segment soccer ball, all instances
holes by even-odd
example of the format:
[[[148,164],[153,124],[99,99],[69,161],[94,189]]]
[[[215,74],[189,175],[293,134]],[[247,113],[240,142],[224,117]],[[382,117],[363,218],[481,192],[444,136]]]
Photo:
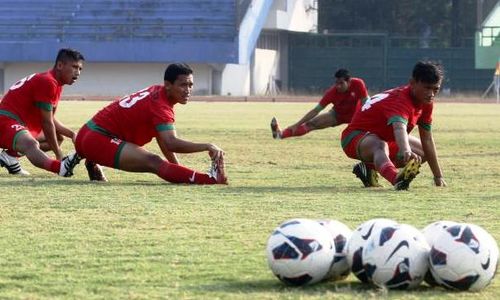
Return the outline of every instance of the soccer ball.
[[[329,271],[325,277],[325,279],[337,280],[341,280],[345,278],[349,275],[350,271],[349,266],[347,262],[347,243],[351,236],[352,232],[349,227],[342,223],[336,220],[319,220],[318,222],[326,228],[329,233],[332,240],[335,248],[335,252],[333,260]]]
[[[452,221],[443,220],[441,221],[437,221],[427,225],[422,231],[423,234],[427,242],[431,248],[434,244],[437,238],[441,232],[446,231],[447,228],[459,223]],[[429,269],[424,278],[424,281],[431,286],[435,286],[439,285],[434,279]]]
[[[498,262],[499,250],[496,242],[491,235],[479,226],[472,224],[460,223],[447,228],[437,236],[431,248],[430,257],[430,271],[435,281],[439,284],[450,289],[477,291],[482,289],[488,285],[492,280],[498,268]]]
[[[366,276],[365,271],[363,267],[363,261],[362,254],[364,246],[366,242],[370,237],[372,235],[376,234],[382,227],[393,226],[399,224],[395,221],[390,219],[380,218],[372,219],[365,222],[358,226],[352,233],[351,237],[348,242],[347,247],[347,261],[350,269],[359,280],[365,283],[368,283],[368,279]]]
[[[432,246],[436,240],[437,236],[443,231],[446,231],[447,228],[458,224],[457,222],[451,221],[443,220],[441,221],[437,221],[427,225],[423,230],[422,228],[422,232],[428,244],[432,247]]]
[[[293,219],[283,223],[275,229],[269,238],[267,244],[267,256],[268,264],[273,273],[283,282],[290,285],[303,285],[315,283],[323,279],[328,272],[332,263],[335,252],[335,248],[330,234],[325,227],[314,220],[304,219]]]
[[[428,269],[429,262],[428,261],[430,248],[421,232],[414,227],[406,224],[401,224],[394,226],[386,226],[380,229],[377,234],[372,235],[366,243],[362,254],[363,260],[363,264],[368,280],[377,286],[392,289],[405,289],[414,288],[421,283]]]

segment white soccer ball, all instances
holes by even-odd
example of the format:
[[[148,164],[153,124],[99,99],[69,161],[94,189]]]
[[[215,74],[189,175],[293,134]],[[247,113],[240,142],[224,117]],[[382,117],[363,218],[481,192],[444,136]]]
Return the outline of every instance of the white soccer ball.
[[[440,220],[442,221],[437,221],[429,224],[421,230],[427,242],[432,249],[434,243],[441,232],[445,231],[449,227],[458,224],[457,222],[445,220]],[[425,276],[424,281],[431,286],[435,286],[439,285],[434,279],[429,269]]]
[[[345,278],[349,275],[350,271],[349,265],[347,261],[347,243],[351,237],[352,233],[351,229],[346,225],[339,221],[335,220],[319,220],[318,222],[326,228],[329,233],[332,240],[335,248],[335,252],[333,260],[329,270],[327,274],[324,279],[337,280],[341,280]]]
[[[273,273],[283,282],[290,285],[303,285],[316,283],[323,279],[328,272],[332,263],[335,252],[335,248],[330,235],[326,228],[314,220],[304,219],[293,219],[283,223],[275,229],[269,238],[267,244],[267,256],[268,264]]]
[[[430,248],[421,232],[414,227],[406,224],[400,224],[383,227],[377,234],[372,235],[365,245],[362,255],[363,259],[363,264],[368,280],[376,286],[392,289],[407,289],[414,288],[421,283],[428,269]]]
[[[486,287],[492,280],[497,270],[498,266],[499,249],[497,244],[493,237],[485,230],[479,226],[472,224],[460,223],[447,228],[437,236],[431,249],[430,256],[430,271],[435,281],[439,284],[449,289],[478,291]]]
[[[390,219],[380,218],[372,219],[365,222],[358,226],[352,233],[351,237],[348,242],[347,247],[347,261],[350,269],[357,278],[364,283],[368,283],[368,279],[366,276],[365,271],[363,267],[363,259],[362,254],[364,246],[366,242],[372,235],[377,233],[382,227],[390,226],[394,226],[398,224],[396,221]]]

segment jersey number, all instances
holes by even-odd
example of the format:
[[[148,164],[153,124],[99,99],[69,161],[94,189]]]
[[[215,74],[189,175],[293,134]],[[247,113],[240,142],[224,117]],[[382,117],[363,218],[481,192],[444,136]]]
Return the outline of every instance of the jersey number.
[[[131,107],[139,101],[143,99],[149,95],[151,93],[145,89],[144,89],[139,91],[134,94],[126,96],[119,100],[119,105],[124,108],[129,108]]]
[[[36,75],[36,73],[34,73],[22,79],[21,79],[14,84],[10,87],[10,90],[14,90],[18,88],[19,88]]]
[[[364,104],[361,109],[363,111],[367,110],[374,104],[388,97],[389,94],[385,93],[379,93],[381,94],[377,94],[368,99]]]

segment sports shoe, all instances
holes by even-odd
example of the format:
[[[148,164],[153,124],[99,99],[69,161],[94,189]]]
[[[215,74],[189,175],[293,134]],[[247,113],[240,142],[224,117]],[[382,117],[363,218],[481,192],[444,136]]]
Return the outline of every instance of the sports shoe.
[[[102,167],[94,162],[90,161],[86,158],[85,165],[85,166],[87,170],[89,178],[92,181],[101,181],[106,182],[108,181],[104,174]]]
[[[359,162],[358,164],[354,165],[352,173],[353,173],[361,180],[365,187],[381,187],[381,186],[378,181],[378,173],[374,170],[368,168],[364,162]]]
[[[75,166],[79,163],[81,159],[76,152],[73,153],[66,156],[61,160],[61,164],[60,168],[59,175],[65,177],[71,177],[73,174],[73,170]]]
[[[271,129],[273,138],[276,139],[281,139],[281,130],[278,123],[277,119],[274,117],[273,117],[270,124]]]
[[[414,178],[419,174],[419,169],[421,165],[421,164],[416,161],[415,159],[411,159],[399,172],[396,178],[396,180],[394,186],[396,190],[407,190],[409,187],[409,185]]]
[[[227,177],[225,173],[225,166],[223,158],[222,154],[212,159],[212,162],[210,170],[208,171],[208,175],[213,178],[215,179],[217,184],[227,184]]]
[[[17,158],[10,155],[4,150],[0,153],[0,167],[4,167],[8,170],[9,174],[16,175],[27,176],[31,174],[22,168],[18,159]]]

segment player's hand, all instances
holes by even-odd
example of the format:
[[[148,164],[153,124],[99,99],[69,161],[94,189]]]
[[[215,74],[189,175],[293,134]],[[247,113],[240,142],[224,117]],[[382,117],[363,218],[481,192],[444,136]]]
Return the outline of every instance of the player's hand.
[[[414,159],[416,162],[421,163],[422,161],[422,157],[417,154],[411,151],[405,151],[402,156],[404,165],[405,164],[407,163],[412,159]]]
[[[63,157],[63,153],[61,149],[61,148],[58,147],[54,152],[55,155],[57,160],[61,161],[62,160],[64,156]]]
[[[434,182],[436,186],[442,187],[446,187],[447,185],[447,184],[444,179],[443,177],[434,177]]]
[[[212,160],[217,158],[221,156],[222,155],[224,155],[224,151],[216,145],[212,144],[208,144],[208,148],[209,156],[210,156]]]

